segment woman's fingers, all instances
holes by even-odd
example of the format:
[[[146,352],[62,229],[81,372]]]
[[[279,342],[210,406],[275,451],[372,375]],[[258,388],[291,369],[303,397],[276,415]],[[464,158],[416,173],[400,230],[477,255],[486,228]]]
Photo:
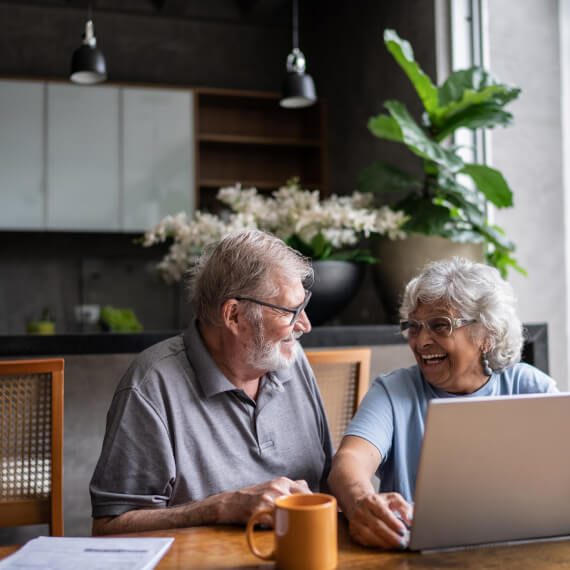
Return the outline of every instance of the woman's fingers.
[[[397,493],[372,494],[363,498],[358,504],[349,523],[351,536],[360,543],[369,546],[379,546],[385,548],[403,548],[407,545],[408,531],[407,526],[412,521],[409,517],[411,506]]]

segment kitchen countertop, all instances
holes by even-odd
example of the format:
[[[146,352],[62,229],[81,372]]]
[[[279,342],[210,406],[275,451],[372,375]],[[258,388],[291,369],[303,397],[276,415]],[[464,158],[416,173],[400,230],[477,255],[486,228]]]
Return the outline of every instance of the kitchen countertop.
[[[101,354],[138,353],[153,344],[180,332],[179,331],[153,331],[138,333],[89,333],[42,335],[0,335],[0,358],[38,356],[49,356],[75,354]],[[301,336],[301,344],[306,348],[345,346],[368,346],[402,344],[407,342],[399,333],[398,325],[380,325],[350,326],[316,326],[309,334]],[[523,361],[533,364],[548,373],[548,350],[547,325],[543,323],[524,325],[527,339],[523,351]]]

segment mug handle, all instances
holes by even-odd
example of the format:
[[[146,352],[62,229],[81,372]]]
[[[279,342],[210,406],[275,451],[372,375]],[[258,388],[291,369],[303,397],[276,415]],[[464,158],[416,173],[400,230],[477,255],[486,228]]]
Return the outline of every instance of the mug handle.
[[[258,519],[262,516],[267,514],[272,516],[274,513],[274,509],[262,509],[254,513],[249,520],[247,525],[246,532],[247,541],[250,549],[254,555],[264,560],[275,560],[275,545],[271,552],[267,554],[262,553],[255,545],[253,538],[254,530],[254,526]]]

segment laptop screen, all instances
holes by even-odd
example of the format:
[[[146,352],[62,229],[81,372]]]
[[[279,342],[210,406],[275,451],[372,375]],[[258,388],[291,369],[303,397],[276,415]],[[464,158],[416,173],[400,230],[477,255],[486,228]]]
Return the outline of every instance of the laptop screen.
[[[570,394],[534,394],[485,398],[431,400],[429,404],[414,499],[414,516],[409,547],[414,550],[449,548],[480,544],[544,538],[570,534]]]

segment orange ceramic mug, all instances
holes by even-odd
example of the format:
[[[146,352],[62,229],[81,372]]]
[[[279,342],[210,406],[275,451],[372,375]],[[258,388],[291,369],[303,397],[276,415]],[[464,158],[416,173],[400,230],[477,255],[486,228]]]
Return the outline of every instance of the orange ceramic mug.
[[[253,514],[248,523],[246,533],[250,549],[258,557],[265,560],[275,560],[278,568],[285,570],[330,570],[337,566],[337,503],[334,497],[327,494],[316,493],[314,494],[295,494],[278,498],[273,509],[263,509]],[[254,542],[254,526],[261,516],[271,514],[274,520],[275,545],[272,552],[263,553],[258,550]]]

